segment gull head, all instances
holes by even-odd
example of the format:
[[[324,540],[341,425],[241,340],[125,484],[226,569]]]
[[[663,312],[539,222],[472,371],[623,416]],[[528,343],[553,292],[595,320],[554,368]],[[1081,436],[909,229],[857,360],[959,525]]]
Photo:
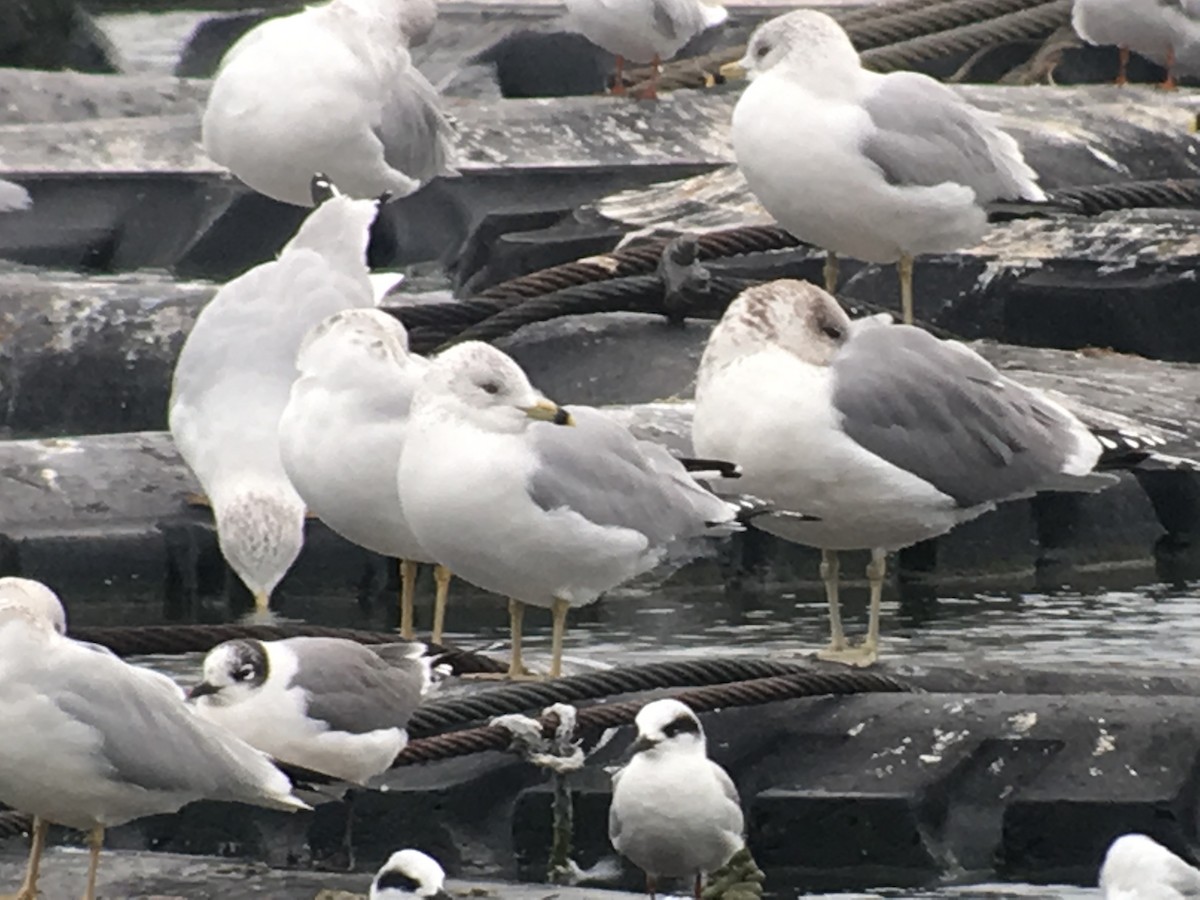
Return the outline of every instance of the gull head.
[[[559,425],[574,425],[570,414],[536,390],[518,364],[500,350],[480,342],[464,342],[448,349],[434,359],[412,402],[414,415],[435,405],[473,424],[483,430],[502,433],[519,433],[537,421]]]
[[[245,701],[264,684],[269,674],[268,652],[260,640],[240,639],[225,642],[212,649],[205,658],[202,669],[202,680],[189,691],[188,699],[205,705],[228,706]]]
[[[398,900],[411,897],[435,898],[439,900],[450,900],[443,887],[445,875],[442,867],[432,858],[419,850],[406,849],[393,853],[377,873],[370,887],[369,900]]]
[[[303,502],[289,485],[264,484],[223,491],[212,498],[219,543],[222,554],[231,567],[255,597],[256,606],[261,610],[267,609],[271,594],[298,556],[303,545],[306,508]]]
[[[353,308],[333,314],[310,329],[302,340],[297,355],[296,367],[303,377],[334,378],[341,372],[355,373],[368,363],[374,368],[405,364],[409,360],[407,331],[399,321],[381,310],[368,308]]]
[[[38,581],[17,577],[2,577],[0,581],[0,624],[10,618],[18,617],[63,636],[66,631],[66,615],[60,600],[54,591]]]
[[[1174,896],[1166,892],[1182,872],[1186,873],[1191,867],[1168,849],[1144,834],[1130,833],[1118,837],[1108,848],[1100,871],[1099,884],[1104,900],[1132,900],[1145,896],[1159,896],[1155,889],[1164,890],[1163,896]],[[1200,873],[1195,873],[1196,880],[1200,882]]]
[[[846,33],[832,17],[813,10],[801,9],[779,16],[760,25],[751,36],[745,54],[738,64],[752,80],[767,72],[775,72],[815,85],[826,85],[853,74],[860,68],[859,56]]]
[[[705,737],[699,720],[693,711],[682,702],[671,698],[650,702],[640,710],[635,719],[638,735],[631,748],[633,754],[656,758],[669,753],[693,753],[705,754]]]
[[[700,364],[701,375],[773,347],[784,350],[804,362],[817,366],[827,366],[853,332],[852,321],[831,295],[810,282],[782,279],[748,288],[734,299],[711,334]]]

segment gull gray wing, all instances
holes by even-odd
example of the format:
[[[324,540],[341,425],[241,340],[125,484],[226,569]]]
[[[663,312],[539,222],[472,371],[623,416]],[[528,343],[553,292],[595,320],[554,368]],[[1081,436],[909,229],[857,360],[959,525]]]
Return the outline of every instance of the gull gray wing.
[[[981,204],[996,200],[1044,200],[1033,170],[1024,162],[1014,138],[987,123],[983,113],[959,97],[953,90],[923,74],[903,72],[879,77],[876,88],[865,97],[862,103],[874,126],[861,149],[891,184],[906,186],[934,186],[948,181],[972,188]]]
[[[655,445],[638,440],[623,426],[600,411],[586,407],[571,408],[575,428],[539,423],[529,430],[538,462],[529,480],[529,497],[544,510],[570,509],[596,525],[632,529],[645,535],[653,546],[706,533],[711,523],[730,521],[733,508],[690,479],[684,467]]]
[[[307,713],[310,717],[328,723],[331,729],[360,734],[380,729],[403,728],[420,702],[430,679],[428,663],[418,655],[422,645],[414,644],[414,655],[398,659],[393,652],[387,661],[371,649],[352,641],[334,638],[300,637],[281,641],[300,659],[300,667],[290,683],[309,693]]]
[[[839,351],[832,362],[833,402],[846,433],[861,446],[890,463],[921,478],[965,507],[1026,495],[1049,486],[1061,486],[1063,474],[1078,475],[1089,469],[1099,457],[1099,445],[1076,419],[1046,397],[1000,375],[988,362],[961,344],[939,340],[910,325],[861,329]]]
[[[454,128],[442,109],[441,98],[436,89],[414,65],[405,53],[391,82],[390,92],[385,100],[375,132],[384,147],[384,157],[389,166],[420,182],[425,182],[437,176],[457,174],[454,165]]]

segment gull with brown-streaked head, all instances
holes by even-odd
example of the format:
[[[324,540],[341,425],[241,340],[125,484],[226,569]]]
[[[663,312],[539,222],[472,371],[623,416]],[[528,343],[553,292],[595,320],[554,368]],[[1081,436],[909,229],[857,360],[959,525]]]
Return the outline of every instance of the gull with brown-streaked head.
[[[753,79],[734,108],[732,134],[737,164],[760,203],[792,235],[828,251],[824,285],[832,294],[837,284],[837,256],[898,265],[904,322],[913,321],[912,268],[914,256],[956,250],[980,242],[988,228],[986,206],[997,200],[1043,201],[1045,197],[1014,139],[993,124],[993,117],[967,103],[949,88],[921,73],[897,72],[884,75],[865,70],[848,36],[832,17],[812,10],[795,10],[758,26],[739,65]]]
[[[173,812],[198,799],[240,802],[294,811],[308,806],[292,795],[290,780],[261,753],[225,730],[200,719],[189,710],[177,685],[162,674],[127,664],[106,649],[66,638],[66,616],[59,598],[42,583],[9,576],[0,580],[0,716],[4,729],[3,750],[0,754],[0,802],[35,816],[29,865],[17,900],[36,900],[39,863],[50,823],[89,832],[90,859],[85,900],[94,897],[97,868],[105,829],[145,816]]]

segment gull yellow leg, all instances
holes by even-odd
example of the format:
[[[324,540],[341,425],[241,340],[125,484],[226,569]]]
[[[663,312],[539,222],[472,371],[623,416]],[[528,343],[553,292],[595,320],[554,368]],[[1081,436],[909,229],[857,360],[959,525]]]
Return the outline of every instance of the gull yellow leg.
[[[16,894],[8,894],[0,895],[0,900],[36,900],[38,893],[37,887],[40,865],[40,860],[44,850],[49,823],[42,819],[35,817],[32,824],[31,833],[31,846],[25,876]]]
[[[828,250],[823,268],[824,286],[826,292],[835,296],[839,278],[839,262],[835,253]]]
[[[96,895],[95,891],[99,857],[103,846],[104,830],[103,826],[96,826],[90,832],[88,841],[90,853],[86,890],[83,900],[95,900]]]
[[[837,551],[831,550],[822,550],[822,561],[820,565],[820,573],[825,586],[826,597],[828,605],[831,637],[829,646],[819,654],[823,658],[844,652],[847,648],[840,612],[839,585],[840,566]]]
[[[883,583],[886,572],[886,551],[880,548],[874,548],[871,552],[871,560],[866,569],[870,591],[869,622],[866,640],[862,646],[863,658],[859,665],[870,665],[877,660],[878,654]]]
[[[570,605],[567,601],[555,598],[552,608],[552,660],[549,674],[552,678],[561,676],[561,666],[567,615]]]
[[[450,584],[453,576],[449,569],[439,564],[434,567],[434,574],[436,589],[433,626],[431,639],[434,644],[441,644],[443,635],[445,612]]]
[[[902,320],[904,324],[913,324],[914,320],[913,285],[912,286],[914,262],[912,256],[902,255],[897,265],[900,282],[902,314]]]
[[[514,598],[509,598],[509,605],[511,644],[511,649],[509,673],[509,678],[517,678],[525,673],[522,658],[522,634],[524,611],[524,603]]]
[[[254,593],[254,599],[256,611],[261,612],[267,612],[269,608],[270,595],[264,591],[259,591]]]
[[[414,603],[415,585],[418,569],[418,563],[408,560],[401,560],[399,564],[400,584],[400,635],[406,640],[413,640],[415,636],[414,623]]]

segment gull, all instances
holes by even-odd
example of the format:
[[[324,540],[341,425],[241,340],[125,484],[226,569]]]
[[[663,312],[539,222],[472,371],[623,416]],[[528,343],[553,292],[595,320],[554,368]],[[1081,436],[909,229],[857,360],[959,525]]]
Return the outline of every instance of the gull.
[[[1200,897],[1200,871],[1146,835],[1131,833],[1116,838],[1108,849],[1100,871],[1099,885],[1104,900],[1187,900]]]
[[[387,195],[405,197],[435,176],[453,174],[452,125],[441,109],[437,91],[415,67],[407,48],[424,41],[433,27],[437,12],[435,0],[332,0],[293,14],[267,20],[243,35],[226,54],[216,74],[202,120],[202,140],[206,153],[253,189],[285,203],[311,207],[309,180],[314,172],[324,172],[348,195],[362,199]]]
[[[32,207],[32,199],[29,193],[23,186],[0,178],[0,213],[27,210]]]
[[[203,664],[203,679],[188,692],[199,716],[223,727],[276,760],[360,785],[387,770],[407,743],[406,723],[434,683],[430,660],[424,657],[424,644],[410,643],[369,648],[351,640],[317,637],[299,637],[267,642],[242,638],[222,643],[208,653]]]
[[[212,506],[222,555],[253,594],[258,608],[265,611],[271,594],[298,555],[303,543],[304,501],[291,484],[280,460],[278,425],[296,374],[296,353],[306,331],[332,313],[352,307],[370,307],[374,300],[364,261],[370,226],[377,212],[377,203],[335,195],[310,214],[276,260],[259,265],[223,286],[200,313],[182,349],[174,371],[169,408],[169,429],[183,458],[199,480]]]
[[[105,829],[145,816],[173,812],[194,800],[207,799],[248,803],[291,811],[309,808],[292,794],[290,781],[261,753],[228,732],[192,715],[175,683],[161,674],[125,663],[104,648],[66,638],[66,616],[58,596],[42,583],[20,578],[0,578],[0,718],[4,728],[3,751],[0,755],[0,801],[34,817],[29,865],[16,900],[35,900],[40,860],[50,823],[88,831],[90,854],[85,900],[95,897],[95,882]]]
[[[852,321],[830,295],[808,282],[781,280],[747,289],[732,302],[710,337],[699,366],[692,436],[696,452],[729,460],[741,467],[740,489],[761,498],[776,510],[755,518],[754,525],[782,538],[822,549],[821,575],[826,587],[832,638],[821,657],[865,666],[877,657],[880,607],[887,552],[942,534],[1006,501],[1045,490],[1095,490],[1111,484],[1115,476],[1093,472],[1102,455],[1120,457],[1123,449],[1115,438],[1096,434],[1048,396],[1009,379],[964,344],[938,339],[914,326]],[[866,643],[856,648],[847,647],[838,603],[838,550],[869,549],[870,617]],[[806,513],[810,519],[785,514],[790,511]]]
[[[512,644],[509,677],[522,675],[521,632],[525,604],[551,608],[553,617],[551,677],[559,676],[568,608],[593,603],[603,592],[656,566],[672,542],[738,528],[738,507],[707,492],[663,448],[637,440],[626,428],[597,410],[581,407],[569,413],[535,390],[520,367],[503,352],[480,342],[463,342],[436,356],[414,397],[397,479],[404,513],[422,546],[458,576],[484,589],[509,597]]]
[[[729,15],[724,7],[708,0],[566,0],[568,25],[593,43],[616,56],[616,69],[612,92],[619,95],[625,93],[623,74],[625,61],[653,65],[653,72],[650,84],[643,99],[656,99],[660,65],[662,61],[671,59],[694,37],[709,28],[721,25]]]
[[[393,853],[377,873],[370,887],[369,900],[400,900],[413,897],[432,898],[436,900],[450,900],[450,896],[443,888],[445,875],[441,866],[429,855],[414,849],[405,849]]]
[[[708,758],[703,729],[693,710],[678,700],[664,698],[645,705],[636,716],[637,735],[629,762],[613,776],[613,790],[609,818],[609,838],[615,849],[645,871],[647,892],[653,900],[659,877],[692,879],[695,899],[700,900],[703,876],[722,867],[744,844],[744,822],[736,788],[723,768]]]
[[[409,352],[407,332],[399,321],[380,310],[355,308],[337,313],[312,328],[301,344],[296,363],[299,374],[279,423],[280,453],[284,469],[303,501],[326,525],[349,540],[376,553],[401,559],[401,637],[413,639],[413,594],[418,562],[434,562],[415,537],[401,506],[396,474],[404,442],[413,392],[429,365],[425,359]],[[435,566],[436,594],[432,642],[440,644],[451,571]]]
[[[986,204],[1000,200],[1045,201],[1034,171],[1026,164],[1015,140],[992,124],[992,118],[960,98],[951,89],[920,73],[900,72],[883,75],[865,70],[846,33],[831,17],[813,10],[797,10],[766,22],[753,33],[743,60],[724,71],[745,70],[752,80],[734,108],[732,132],[736,161],[752,192],[771,215],[796,238],[826,249],[825,288],[833,294],[838,281],[837,257],[843,255],[874,263],[897,263],[904,322],[913,322],[912,259],[919,254],[953,251],[979,242],[987,230]]]
[[[1116,45],[1119,49],[1120,66],[1116,82],[1120,86],[1127,83],[1127,68],[1131,50],[1166,69],[1166,77],[1161,87],[1174,90],[1177,67],[1191,73],[1200,68],[1200,0],[1075,0],[1072,13],[1072,24],[1078,34],[1088,43],[1096,45]]]

